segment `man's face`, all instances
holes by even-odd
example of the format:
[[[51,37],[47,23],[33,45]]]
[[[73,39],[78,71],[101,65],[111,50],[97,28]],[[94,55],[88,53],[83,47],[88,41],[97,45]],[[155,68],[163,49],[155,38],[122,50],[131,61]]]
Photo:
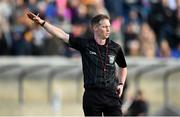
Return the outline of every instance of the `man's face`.
[[[97,34],[99,38],[103,39],[107,39],[109,37],[110,33],[110,23],[108,19],[104,19],[100,21],[98,25],[95,26],[94,30],[96,34]]]

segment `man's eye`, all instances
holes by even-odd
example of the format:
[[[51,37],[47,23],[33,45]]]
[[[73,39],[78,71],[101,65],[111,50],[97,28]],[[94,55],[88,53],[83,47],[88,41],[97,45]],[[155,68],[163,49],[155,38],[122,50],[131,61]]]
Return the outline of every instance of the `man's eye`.
[[[104,28],[111,28],[108,26],[101,26]]]

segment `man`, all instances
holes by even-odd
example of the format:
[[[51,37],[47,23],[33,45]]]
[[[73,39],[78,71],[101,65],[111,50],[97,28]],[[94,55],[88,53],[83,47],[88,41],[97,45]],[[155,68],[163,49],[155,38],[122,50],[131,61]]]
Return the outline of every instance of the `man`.
[[[121,108],[121,102],[120,97],[122,93],[126,78],[127,74],[126,62],[120,45],[117,44],[109,39],[110,31],[110,24],[109,17],[105,15],[101,14],[96,16],[91,20],[91,24],[94,35],[94,38],[89,39],[81,38],[74,38],[73,36],[66,33],[62,30],[41,19],[41,18],[30,12],[27,13],[29,18],[35,22],[40,25],[51,34],[69,44],[70,47],[74,48],[80,52],[82,57],[83,70],[84,78],[84,85],[85,91],[83,97],[83,108],[85,116],[102,116],[102,114],[106,116],[118,116],[122,115]],[[118,79],[115,77],[116,75],[115,63],[117,63],[119,67],[121,67],[120,71],[121,77]]]

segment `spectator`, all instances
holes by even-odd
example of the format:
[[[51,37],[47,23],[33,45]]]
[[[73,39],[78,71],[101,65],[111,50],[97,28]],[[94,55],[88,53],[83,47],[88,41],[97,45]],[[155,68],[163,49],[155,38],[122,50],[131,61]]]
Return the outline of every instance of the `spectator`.
[[[123,21],[121,17],[116,17],[116,18],[112,20],[111,25],[112,23],[112,32],[111,37],[113,40],[123,46],[121,47],[125,47],[124,46],[123,43],[124,45],[123,40],[124,42],[122,35],[122,28],[121,30]]]
[[[160,44],[160,49],[158,55],[158,56],[163,58],[167,58],[171,57],[171,50],[169,44],[165,38],[163,41],[162,39],[162,42]]]
[[[1,42],[0,48],[4,50],[0,50],[1,52],[1,54],[6,55],[10,55],[11,53],[10,51],[12,47],[12,41],[10,31],[11,26],[9,21],[10,19],[11,14],[12,16],[12,8],[9,3],[9,1],[3,0],[1,0],[0,3],[0,39],[1,37],[0,41],[1,40],[0,44]]]
[[[178,57],[180,52],[179,45],[180,36],[179,32],[180,28],[180,20],[179,16],[180,8],[180,4],[179,0],[154,0],[150,1],[146,0],[115,0],[111,1],[107,0],[44,0],[46,1],[40,0],[0,0],[0,29],[3,33],[3,39],[1,39],[1,43],[3,48],[6,46],[7,49],[6,54],[12,55],[11,51],[12,49],[14,55],[20,51],[27,51],[25,52],[20,52],[20,55],[28,54],[33,55],[42,55],[51,53],[61,55],[67,55],[71,58],[72,51],[67,51],[66,44],[57,42],[59,43],[54,42],[48,43],[49,37],[43,31],[39,31],[35,25],[32,25],[30,21],[23,15],[25,10],[28,9],[33,12],[37,15],[39,13],[40,17],[58,26],[61,26],[66,32],[70,33],[74,33],[74,27],[77,28],[77,34],[80,27],[85,32],[81,35],[87,35],[88,38],[91,33],[89,25],[89,19],[98,13],[102,13],[107,15],[111,17],[112,31],[111,35],[110,35],[113,40],[122,45],[125,50],[125,55],[136,56],[154,57],[156,49],[160,53],[161,43],[166,37],[171,53],[171,57]],[[149,34],[145,33],[150,36],[149,37],[144,34],[145,37],[142,36],[144,31],[142,33],[140,28],[145,26],[143,22],[147,22],[148,25],[152,28]],[[29,43],[26,42],[27,36],[32,33],[33,34],[32,41]],[[149,43],[148,39],[143,38],[153,38],[149,35],[154,35],[155,41]],[[21,46],[17,48],[17,41],[16,39],[17,34],[21,38],[18,42]],[[84,25],[77,26],[80,21]],[[43,53],[42,49],[45,49],[47,53]],[[13,50],[16,49],[20,48],[23,50]],[[30,29],[27,33],[27,29]],[[20,40],[22,41],[20,44]],[[16,35],[15,37],[12,36]]]
[[[57,18],[58,18],[57,8],[56,3],[55,1],[47,0],[46,2],[47,6],[45,12],[45,16],[47,20],[53,23],[57,23],[58,22]]]
[[[140,50],[142,55],[148,58],[154,58],[156,55],[156,39],[155,35],[153,31],[147,23],[143,23],[141,26],[141,30],[139,35],[139,39],[141,46]]]
[[[31,34],[33,34],[33,38],[32,36],[33,40],[32,38],[33,48],[34,46],[33,51],[33,55],[44,55],[45,54],[44,51],[44,46],[45,32],[39,28],[42,28],[38,26],[36,26],[34,30],[33,30]]]
[[[129,23],[126,28],[124,34],[124,45],[125,53],[128,55],[130,55],[130,50],[131,46],[130,48],[131,45],[131,43],[130,45],[131,41],[136,40],[138,40],[138,34],[137,29],[138,31],[138,26],[132,23]]]
[[[168,39],[168,43],[170,43],[170,46],[173,47],[173,44],[171,43],[173,32],[173,27],[172,27],[174,20],[173,18],[174,10],[173,10],[169,7],[168,0],[164,0],[160,1],[152,6],[152,9],[150,14],[149,15],[149,19],[150,27],[151,25],[157,37],[157,43],[160,44],[160,43],[163,38],[167,38]]]
[[[174,31],[172,32],[174,32],[173,35],[173,40],[172,38],[171,43],[173,43],[173,47],[175,47],[171,49],[176,50],[178,47],[180,43],[180,7],[178,7],[175,13],[175,18],[173,26]]]
[[[129,43],[128,47],[129,45],[129,54],[131,57],[135,57],[140,56],[140,44],[138,40],[133,40]]]
[[[121,0],[115,0],[111,1],[109,0],[104,0],[104,5],[105,7],[108,11],[110,15],[111,18],[112,16],[112,20],[113,19],[117,17],[123,17],[124,15],[124,13],[123,4],[124,6],[123,2],[125,1]]]
[[[180,42],[175,50],[174,48],[171,52],[172,52],[172,56],[176,58],[180,58]]]
[[[9,55],[10,53],[10,48],[8,48],[8,44],[7,43],[3,32],[1,30],[0,32],[0,55]]]
[[[38,13],[38,9],[36,3],[37,5],[37,0],[28,0],[28,5],[26,6],[34,12],[34,13]]]
[[[148,104],[144,97],[144,95],[142,91],[143,90],[138,90],[136,93],[134,98],[129,108],[128,109],[127,114],[125,115],[130,116],[144,116],[148,115]]]

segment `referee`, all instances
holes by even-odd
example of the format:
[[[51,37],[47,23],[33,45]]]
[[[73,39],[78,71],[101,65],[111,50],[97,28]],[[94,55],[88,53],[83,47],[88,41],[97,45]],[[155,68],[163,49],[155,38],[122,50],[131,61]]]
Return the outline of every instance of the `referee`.
[[[69,44],[70,47],[74,48],[80,52],[82,57],[82,61],[84,78],[84,85],[85,91],[83,97],[83,108],[85,116],[121,116],[122,114],[121,107],[122,103],[120,97],[123,91],[123,87],[125,83],[127,74],[127,67],[125,58],[121,48],[118,44],[109,39],[110,31],[110,20],[108,16],[100,14],[92,18],[91,22],[91,26],[94,34],[93,38],[88,39],[84,38],[75,38],[67,33],[66,33],[61,29],[56,27],[37,16],[31,12],[27,11],[27,16],[36,23],[40,25],[51,34]],[[115,62],[120,67],[119,71],[120,77],[116,79],[116,71]]]

